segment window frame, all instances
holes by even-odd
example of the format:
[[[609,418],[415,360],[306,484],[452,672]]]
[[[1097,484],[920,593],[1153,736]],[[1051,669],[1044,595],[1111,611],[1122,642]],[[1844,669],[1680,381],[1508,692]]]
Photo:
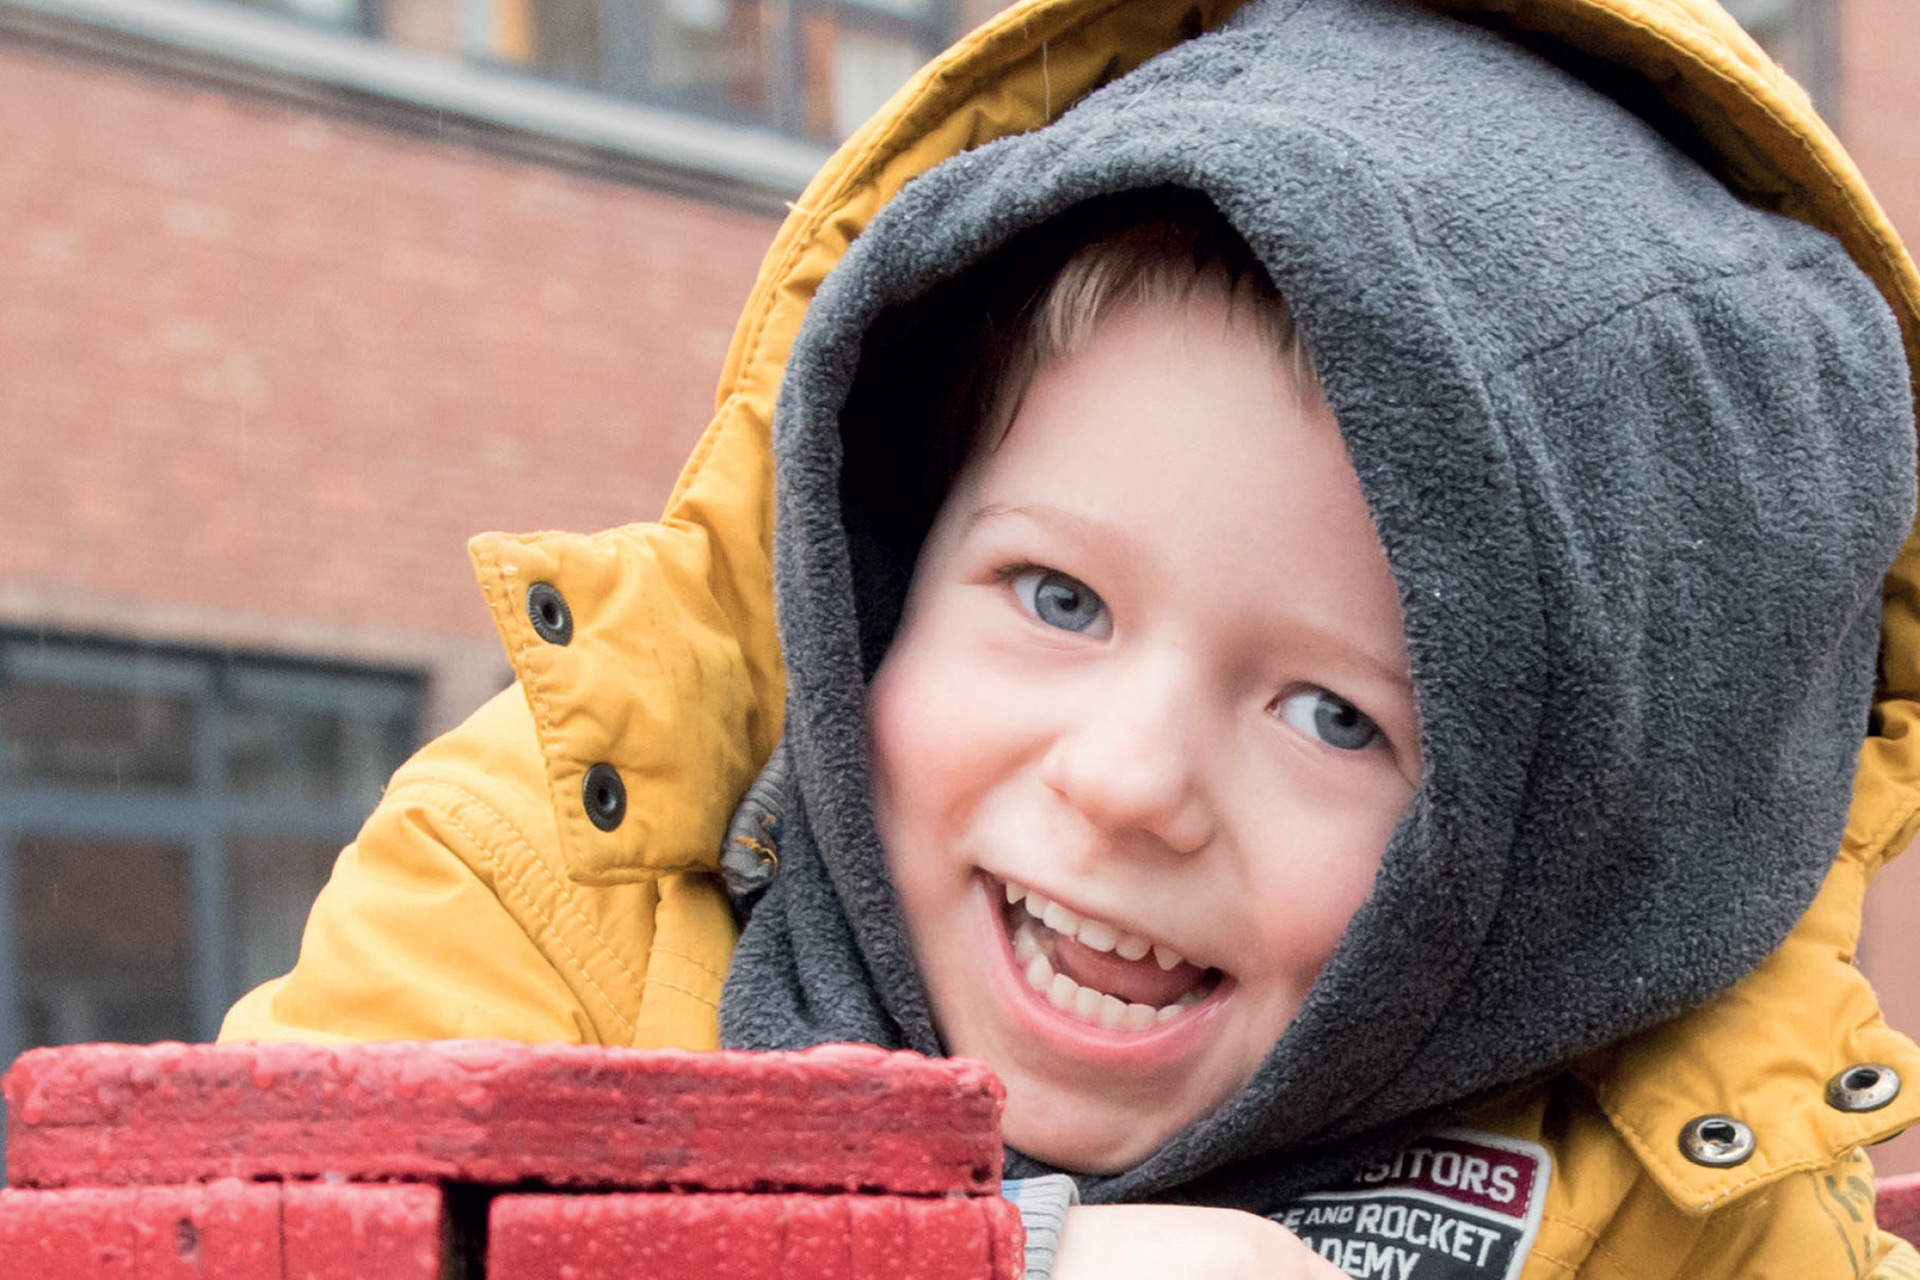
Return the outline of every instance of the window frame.
[[[347,707],[357,699],[387,700],[403,754],[417,748],[428,686],[424,674],[414,669],[136,643],[107,638],[0,628],[0,682],[19,672],[90,688],[161,691],[190,698],[189,781],[185,787],[102,788],[77,784],[19,780],[0,770],[0,1064],[27,1048],[17,927],[16,851],[22,837],[164,842],[186,848],[191,1035],[201,1041],[215,1038],[227,1008],[239,995],[230,917],[228,840],[240,836],[329,841],[341,847],[353,839],[378,797],[351,793],[320,797],[292,792],[249,793],[229,788],[224,720],[235,689],[253,682],[304,681],[317,696],[332,679],[347,695],[329,705]]]

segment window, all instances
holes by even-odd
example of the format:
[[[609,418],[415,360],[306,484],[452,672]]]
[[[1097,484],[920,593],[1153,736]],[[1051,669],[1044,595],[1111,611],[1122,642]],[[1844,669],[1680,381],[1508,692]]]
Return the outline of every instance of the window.
[[[413,748],[423,683],[411,674],[0,633],[0,1064],[33,1044],[212,1038],[226,1007],[246,989],[291,967],[307,910],[341,848],[376,802],[386,778]]]
[[[1835,28],[1834,0],[1724,0],[1725,7],[1755,38],[1769,54],[1808,90],[1819,110],[1832,123],[1838,99],[1837,34]]]
[[[773,129],[826,145],[843,139],[956,34],[949,0],[235,0],[285,16],[480,65],[502,67],[640,102]]]

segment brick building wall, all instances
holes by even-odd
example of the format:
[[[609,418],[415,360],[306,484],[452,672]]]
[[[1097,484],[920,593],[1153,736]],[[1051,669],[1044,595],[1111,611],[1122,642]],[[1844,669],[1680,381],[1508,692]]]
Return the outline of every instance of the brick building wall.
[[[343,656],[420,667],[433,676],[429,728],[445,727],[508,678],[504,659],[465,562],[464,540],[485,529],[597,528],[656,516],[687,451],[706,421],[730,330],[776,224],[771,219],[528,164],[277,104],[0,46],[0,425],[9,461],[0,471],[0,623]]]

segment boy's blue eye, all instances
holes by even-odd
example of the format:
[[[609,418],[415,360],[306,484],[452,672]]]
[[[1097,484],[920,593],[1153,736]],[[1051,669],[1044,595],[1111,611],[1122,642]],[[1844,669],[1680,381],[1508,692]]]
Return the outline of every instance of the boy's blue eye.
[[[1095,592],[1077,579],[1053,570],[1031,569],[1020,573],[1012,579],[1013,590],[1027,610],[1046,625],[1069,632],[1102,635],[1108,629],[1105,604]]]
[[[1368,748],[1381,738],[1378,725],[1351,703],[1326,690],[1310,689],[1282,698],[1277,708],[1281,718],[1289,725],[1340,750],[1357,751]]]

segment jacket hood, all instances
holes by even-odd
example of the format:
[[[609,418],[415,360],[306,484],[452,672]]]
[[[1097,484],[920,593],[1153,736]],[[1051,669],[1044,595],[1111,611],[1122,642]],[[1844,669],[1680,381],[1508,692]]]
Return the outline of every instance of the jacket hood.
[[[1876,661],[1879,584],[1912,521],[1912,420],[1897,322],[1872,284],[1831,236],[1743,202],[1638,114],[1503,36],[1392,0],[1256,0],[1225,23],[1090,95],[1049,126],[964,152],[913,182],[874,219],[815,296],[785,372],[774,435],[779,500],[774,573],[789,683],[787,734],[800,801],[781,876],[745,933],[722,1017],[727,1042],[757,1049],[848,1038],[940,1052],[872,827],[862,685],[892,627],[914,550],[869,535],[874,504],[841,426],[866,338],[910,302],[1028,229],[1091,199],[1170,185],[1203,193],[1248,241],[1293,311],[1348,447],[1399,588],[1422,723],[1425,781],[1387,849],[1376,884],[1295,1020],[1247,1089],[1137,1168],[1090,1188],[1111,1198],[1184,1187],[1211,1200],[1265,1208],[1487,1090],[1535,1075],[1723,992],[1777,947],[1813,898],[1842,834]]]

